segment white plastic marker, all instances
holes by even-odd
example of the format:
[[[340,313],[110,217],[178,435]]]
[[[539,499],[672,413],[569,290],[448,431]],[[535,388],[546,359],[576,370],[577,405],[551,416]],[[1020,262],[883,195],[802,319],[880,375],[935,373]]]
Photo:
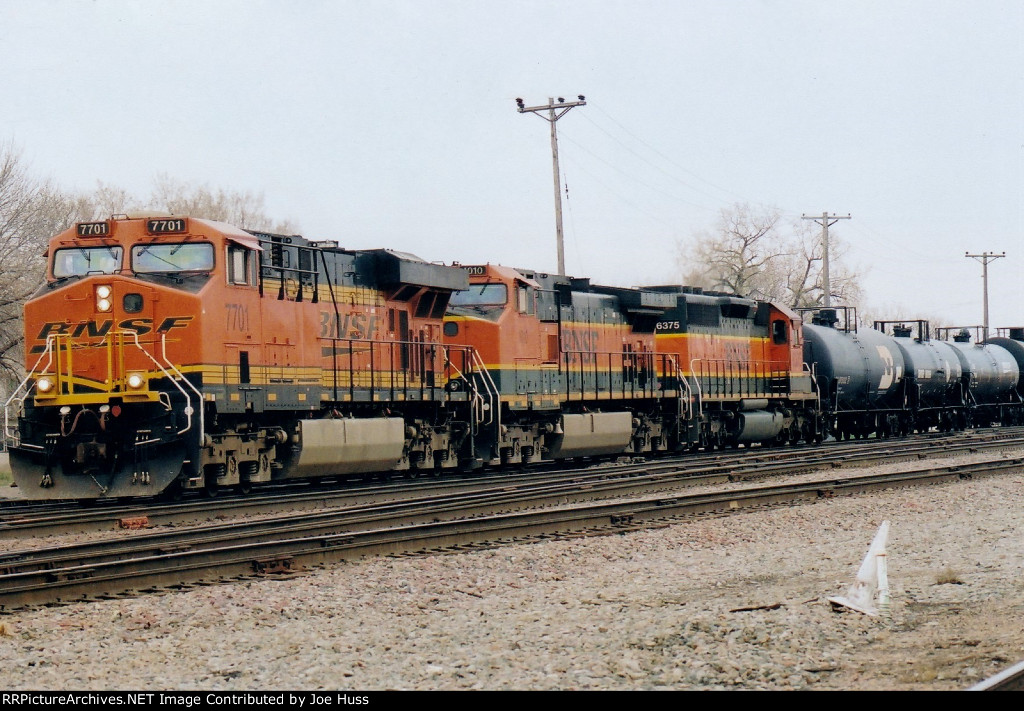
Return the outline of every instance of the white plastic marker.
[[[890,522],[886,519],[881,525],[858,572],[856,580],[845,597],[828,598],[834,609],[846,608],[872,616],[889,616],[889,590],[887,577],[886,548]]]

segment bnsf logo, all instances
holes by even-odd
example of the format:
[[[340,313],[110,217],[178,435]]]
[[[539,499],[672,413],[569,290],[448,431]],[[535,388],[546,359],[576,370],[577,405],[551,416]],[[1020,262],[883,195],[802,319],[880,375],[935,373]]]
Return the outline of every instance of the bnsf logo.
[[[109,333],[114,325],[113,319],[100,322],[94,321],[82,321],[77,323],[61,322],[48,322],[43,324],[36,339],[45,341],[49,335],[68,335],[74,338],[103,338]],[[194,317],[189,315],[180,317],[166,317],[154,330],[154,320],[147,318],[137,318],[121,320],[117,325],[118,329],[134,331],[141,336],[154,331],[158,333],[167,333],[173,329],[186,327]],[[38,345],[33,348],[31,352],[42,352],[44,346]]]

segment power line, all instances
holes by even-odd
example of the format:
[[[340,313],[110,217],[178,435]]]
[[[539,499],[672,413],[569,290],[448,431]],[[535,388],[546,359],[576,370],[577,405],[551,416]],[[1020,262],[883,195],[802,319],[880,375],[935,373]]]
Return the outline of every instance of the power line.
[[[710,212],[715,212],[717,209],[695,203],[661,189],[638,178],[632,176],[624,170],[598,155],[579,142],[573,139],[570,135],[563,132],[563,139],[568,141],[576,146],[586,153],[615,171],[630,179],[631,182],[644,186],[650,190],[687,205]]]

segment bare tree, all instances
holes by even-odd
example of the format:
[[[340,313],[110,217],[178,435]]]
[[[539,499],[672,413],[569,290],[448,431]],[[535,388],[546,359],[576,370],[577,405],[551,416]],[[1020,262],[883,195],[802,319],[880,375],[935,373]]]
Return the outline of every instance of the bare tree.
[[[49,237],[74,223],[79,205],[75,199],[61,192],[48,182],[36,180],[30,176],[19,151],[9,144],[0,146],[0,272],[5,276],[0,281],[0,378],[8,384],[21,376],[23,361],[22,349],[23,339],[21,308],[24,302],[42,282],[45,269],[44,254]]]
[[[143,206],[140,200],[122,188],[98,181],[96,189],[91,193],[79,197],[81,220],[103,220],[115,215],[128,214],[142,210]]]
[[[804,221],[783,222],[779,210],[771,208],[754,208],[746,204],[737,204],[721,211],[718,223],[713,232],[699,234],[694,243],[680,246],[677,259],[685,284],[722,290],[748,297],[768,300],[794,306],[814,306],[823,303],[822,270],[822,249],[819,238]],[[845,266],[842,259],[846,251],[839,239],[833,237],[830,253],[832,296],[848,303],[856,303],[860,296],[859,275]]]
[[[785,241],[784,258],[776,265],[780,271],[782,289],[775,296],[787,304],[799,307],[819,306],[824,304],[823,249],[819,231],[806,221],[796,220],[791,225],[791,236]],[[830,237],[830,284],[832,301],[855,305],[861,298],[860,273],[848,267],[844,259],[848,250],[840,237],[834,234]]]
[[[737,294],[766,298],[774,287],[773,283],[777,278],[774,268],[781,255],[781,241],[777,228],[780,218],[779,211],[771,209],[757,209],[745,204],[738,204],[729,209],[721,209],[715,232],[698,234],[695,246],[681,247],[678,256],[681,272],[701,285]]]
[[[226,222],[241,228],[287,233],[297,231],[291,221],[275,222],[266,214],[263,193],[228,191],[221,189],[211,189],[208,185],[193,186],[162,174],[157,176],[151,199],[151,205],[159,206],[173,214],[193,216]]]

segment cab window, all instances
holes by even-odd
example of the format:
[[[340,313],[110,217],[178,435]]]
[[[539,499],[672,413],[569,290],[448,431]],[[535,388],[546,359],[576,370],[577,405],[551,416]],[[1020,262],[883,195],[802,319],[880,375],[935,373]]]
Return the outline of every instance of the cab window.
[[[193,243],[158,243],[133,246],[131,250],[132,268],[135,273],[151,273],[197,271],[211,271],[214,265],[213,245],[205,242]]]
[[[228,246],[227,273],[228,283],[236,285],[254,285],[254,254],[252,250],[232,244]]]
[[[55,278],[63,278],[73,276],[83,276],[89,274],[110,274],[120,270],[123,252],[122,246],[111,245],[107,246],[67,248],[55,250],[53,264],[53,274]]]
[[[529,287],[523,286],[517,287],[517,306],[520,313],[531,315],[535,313],[534,301],[532,291]]]
[[[453,294],[450,302],[450,306],[498,306],[506,304],[508,297],[506,284],[496,283],[498,284],[471,284],[469,288]]]
[[[777,345],[782,345],[788,342],[786,323],[785,321],[780,319],[772,321],[772,333],[773,343]]]

